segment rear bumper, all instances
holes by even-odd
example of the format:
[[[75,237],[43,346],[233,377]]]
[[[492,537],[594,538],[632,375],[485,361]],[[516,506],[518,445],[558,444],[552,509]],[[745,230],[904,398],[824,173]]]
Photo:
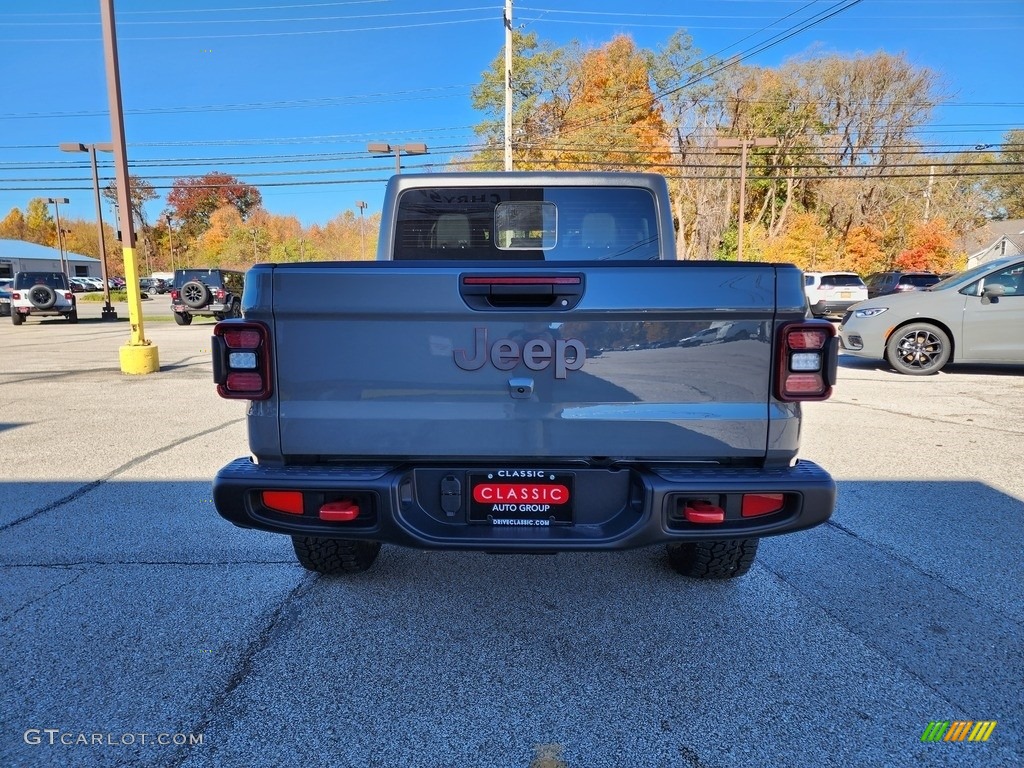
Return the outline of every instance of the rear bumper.
[[[192,308],[180,302],[172,302],[171,306],[171,310],[177,313],[188,314],[194,316],[213,316],[219,314],[226,314],[230,312],[232,307],[232,303],[222,303],[218,302],[210,303],[198,308]]]
[[[842,317],[851,306],[864,301],[864,297],[853,300],[823,300],[810,305],[812,314],[816,316],[829,317]]]
[[[596,468],[582,464],[544,465],[543,470],[573,475],[574,523],[566,524],[537,523],[528,525],[469,522],[469,476],[495,470],[495,466],[334,465],[265,467],[242,457],[222,468],[214,479],[213,496],[218,514],[238,526],[291,535],[371,540],[424,549],[451,549],[514,552],[627,549],[669,542],[753,538],[790,533],[823,523],[831,516],[835,502],[835,483],[827,472],[812,462],[802,461],[791,467],[774,469],[676,468],[667,466]],[[780,510],[754,518],[742,516],[743,494],[782,494],[784,501]],[[263,491],[302,491],[302,508],[289,513],[272,509],[263,503]],[[692,502],[706,503],[723,511],[724,520],[714,523],[687,521],[684,509]],[[344,523],[319,519],[323,504],[347,502],[359,508],[358,517]],[[502,466],[501,470],[537,468]]]

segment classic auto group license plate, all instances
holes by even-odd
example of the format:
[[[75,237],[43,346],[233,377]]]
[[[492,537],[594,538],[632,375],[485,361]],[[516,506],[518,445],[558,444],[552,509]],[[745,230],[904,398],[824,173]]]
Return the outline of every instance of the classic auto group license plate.
[[[469,521],[496,525],[543,526],[557,524],[571,524],[573,520],[573,474],[534,470],[509,469],[470,474],[470,492]]]

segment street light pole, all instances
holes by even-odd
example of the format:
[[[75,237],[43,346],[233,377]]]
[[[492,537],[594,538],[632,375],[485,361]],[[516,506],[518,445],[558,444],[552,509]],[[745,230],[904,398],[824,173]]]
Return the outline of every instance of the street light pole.
[[[98,151],[113,152],[113,146],[110,142],[89,144],[77,143],[61,143],[59,147],[61,151],[70,152],[85,152],[89,154],[93,179],[98,235],[98,242],[100,257],[104,296],[104,306],[101,313],[101,320],[117,320],[116,310],[111,306],[104,230],[96,153]]]
[[[128,374],[146,374],[160,371],[158,347],[145,338],[138,269],[135,250],[135,238],[125,135],[113,0],[100,0],[101,19],[112,142],[113,146],[117,196],[121,204],[119,210],[122,249],[128,300],[130,334],[128,343],[119,349],[119,358],[122,372]]]
[[[47,198],[48,203],[53,204],[55,209],[55,213],[58,245],[60,256],[61,271],[68,275],[68,266],[66,262],[59,212],[59,203],[69,204],[69,198]]]
[[[361,248],[361,259],[365,260],[365,242],[364,225],[363,212],[368,207],[366,202],[362,201],[356,201],[355,205],[357,206],[360,211],[360,226]]]
[[[745,194],[747,159],[747,152],[748,146],[761,147],[771,147],[779,145],[778,139],[774,137],[764,137],[748,139],[719,138],[716,145],[720,148],[741,148],[741,160],[738,229],[738,244],[737,261],[743,261],[743,254],[745,206]]]
[[[426,143],[412,143],[401,145],[394,145],[384,142],[372,142],[367,145],[368,151],[378,156],[387,155],[393,152],[395,156],[396,169],[395,174],[401,174],[401,153],[403,152],[407,155],[419,155],[428,153],[428,149]]]

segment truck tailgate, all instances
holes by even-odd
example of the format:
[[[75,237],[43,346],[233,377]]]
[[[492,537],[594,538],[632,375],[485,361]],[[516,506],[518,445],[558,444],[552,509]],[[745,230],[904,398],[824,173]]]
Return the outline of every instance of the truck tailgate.
[[[272,303],[261,295],[258,306],[274,306],[273,317],[246,316],[269,323],[274,340],[275,392],[281,454],[345,458],[530,458],[563,459],[590,458],[709,461],[763,458],[768,450],[776,308],[776,274],[773,265],[719,265],[678,262],[583,262],[538,266],[469,262],[351,262],[326,265],[300,264],[260,268],[255,290],[272,293]],[[542,297],[549,277],[562,277],[575,293],[563,304],[556,284],[551,301]],[[540,285],[536,290],[521,288],[532,275]]]

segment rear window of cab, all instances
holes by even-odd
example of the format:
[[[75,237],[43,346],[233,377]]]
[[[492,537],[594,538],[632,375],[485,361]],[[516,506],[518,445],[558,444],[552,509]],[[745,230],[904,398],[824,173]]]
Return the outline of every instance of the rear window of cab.
[[[562,261],[616,259],[624,260],[657,259],[659,251],[655,197],[647,189],[626,187],[468,188],[408,189],[399,197],[393,260],[421,259],[534,260]]]

